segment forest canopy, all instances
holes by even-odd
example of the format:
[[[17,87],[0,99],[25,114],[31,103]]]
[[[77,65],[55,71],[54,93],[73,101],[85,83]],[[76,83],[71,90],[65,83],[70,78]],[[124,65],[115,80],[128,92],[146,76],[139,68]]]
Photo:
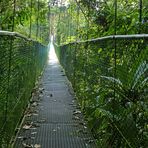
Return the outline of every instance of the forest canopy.
[[[51,27],[52,28],[56,28],[56,31],[53,29],[52,30],[57,33],[58,42],[62,43],[76,40],[83,40],[100,37],[103,36],[117,34],[130,34],[147,33],[148,17],[148,2],[145,0],[142,1],[138,0],[130,0],[126,1],[120,0],[117,1],[115,0],[71,0],[67,1],[63,0],[57,1],[59,0],[52,0],[50,1],[51,13],[51,19],[54,15],[53,24]],[[58,34],[60,35],[60,39],[59,40]],[[58,25],[55,27],[56,23]],[[115,29],[116,27],[116,31],[115,33]]]
[[[49,15],[48,4],[46,0],[3,0],[0,3],[0,29],[3,30],[11,31],[15,31],[43,42],[48,40],[49,28]]]
[[[47,35],[48,29],[53,34],[57,34],[57,42],[63,43],[76,40],[84,40],[108,35],[119,34],[128,34],[147,33],[148,15],[148,4],[147,0],[124,0],[126,1],[118,0],[72,0],[23,0],[25,1],[17,0],[1,0],[0,5],[0,29],[3,30],[13,31],[14,30],[28,36],[32,36],[34,38],[38,37],[39,41]],[[114,31],[116,26],[116,32]],[[58,37],[59,33],[60,37]]]

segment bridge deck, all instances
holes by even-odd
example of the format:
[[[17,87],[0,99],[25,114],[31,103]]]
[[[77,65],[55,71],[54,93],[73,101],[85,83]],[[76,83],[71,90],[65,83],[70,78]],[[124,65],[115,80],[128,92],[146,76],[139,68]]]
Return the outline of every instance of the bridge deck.
[[[26,112],[25,117],[20,130],[16,138],[14,146],[16,148],[32,147],[37,148],[95,148],[92,138],[91,134],[89,133],[78,107],[75,100],[73,92],[65,75],[60,65],[57,60],[53,51],[53,45],[51,45],[50,58],[49,62],[46,67],[44,71],[43,75],[39,83],[39,87],[34,94],[32,98],[31,104],[29,108],[28,108]]]

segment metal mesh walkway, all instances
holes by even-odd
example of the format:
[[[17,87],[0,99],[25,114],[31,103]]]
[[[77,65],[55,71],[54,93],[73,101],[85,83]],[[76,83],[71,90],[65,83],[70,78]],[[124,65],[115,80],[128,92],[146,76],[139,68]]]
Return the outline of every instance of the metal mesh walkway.
[[[31,102],[31,104],[27,111],[26,110],[25,118],[19,133],[17,136],[16,141],[14,145],[15,148],[32,147],[39,148],[39,147],[44,148],[94,148],[95,146],[90,133],[89,133],[78,107],[77,107],[75,99],[71,88],[65,75],[54,54],[53,50],[53,45],[51,45],[50,57],[49,63],[45,69],[44,73],[41,79],[38,90],[35,92]]]

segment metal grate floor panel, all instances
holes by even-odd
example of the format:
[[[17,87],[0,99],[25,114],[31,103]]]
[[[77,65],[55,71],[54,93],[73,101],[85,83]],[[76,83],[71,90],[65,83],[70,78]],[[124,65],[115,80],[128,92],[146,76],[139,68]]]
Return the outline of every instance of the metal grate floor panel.
[[[69,88],[68,81],[61,67],[58,62],[59,61],[53,62],[52,57],[44,71],[43,75],[39,84],[39,88],[33,97],[30,107],[25,115],[24,122],[17,136],[15,141],[14,148],[34,147],[47,148],[96,148],[95,143],[92,139],[91,133],[89,133],[86,127],[83,123],[84,123],[83,119],[82,114],[74,115],[74,111],[78,110],[78,107],[74,98],[73,94],[69,90],[72,88]]]

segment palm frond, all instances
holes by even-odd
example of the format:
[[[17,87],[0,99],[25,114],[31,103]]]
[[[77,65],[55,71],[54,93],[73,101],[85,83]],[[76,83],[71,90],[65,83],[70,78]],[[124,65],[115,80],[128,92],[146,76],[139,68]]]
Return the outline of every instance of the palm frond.
[[[108,80],[113,83],[117,83],[118,85],[122,86],[122,82],[118,79],[113,77],[102,76],[100,77]]]
[[[133,79],[133,83],[132,81],[133,85],[130,87],[133,89],[137,86],[138,82],[140,83],[141,83],[140,78],[142,77],[144,73],[148,70],[148,65],[146,61],[143,61],[138,67],[135,73]],[[140,82],[139,82],[139,81],[140,81]]]

